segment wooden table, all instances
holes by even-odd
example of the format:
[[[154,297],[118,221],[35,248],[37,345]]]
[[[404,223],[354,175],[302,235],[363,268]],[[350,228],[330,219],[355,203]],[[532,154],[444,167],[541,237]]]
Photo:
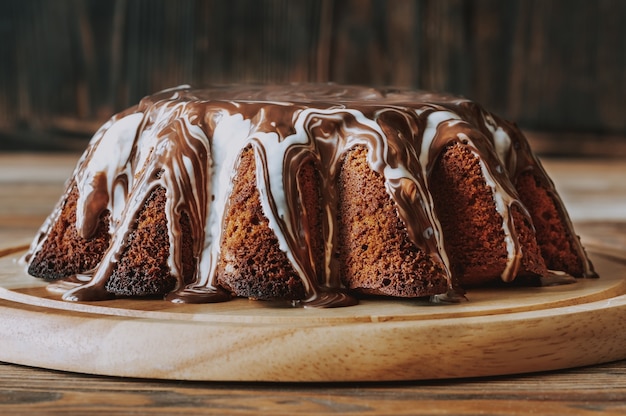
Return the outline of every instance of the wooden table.
[[[623,414],[626,410],[626,360],[590,367],[527,375],[456,380],[382,383],[315,384],[189,382],[127,379],[75,374],[0,363],[0,414],[30,414],[40,412],[71,414],[99,413],[216,414],[291,414],[330,413],[353,414]],[[545,165],[558,187],[585,242],[620,255],[626,252],[626,161],[586,160],[546,160]],[[79,155],[64,155],[0,154],[0,248],[28,241],[58,198]]]

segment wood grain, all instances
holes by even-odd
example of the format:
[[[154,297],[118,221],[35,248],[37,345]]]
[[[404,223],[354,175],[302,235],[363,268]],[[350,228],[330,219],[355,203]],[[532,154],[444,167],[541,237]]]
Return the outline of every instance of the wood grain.
[[[79,149],[100,124],[114,113],[136,103],[142,96],[180,84],[204,85],[230,83],[342,82],[442,90],[470,97],[495,112],[518,122],[524,129],[550,133],[550,153],[579,154],[626,155],[626,121],[623,116],[626,91],[626,3],[618,0],[583,1],[579,0],[528,1],[466,0],[336,0],[188,1],[144,0],[111,2],[59,0],[53,3],[43,0],[0,2],[0,33],[5,40],[0,47],[0,103],[0,149]],[[586,146],[558,145],[563,138]],[[590,140],[601,135],[605,140]]]
[[[236,415],[281,414],[309,414],[410,415],[433,414],[480,415],[525,414],[559,415],[570,414],[595,415],[618,415],[626,412],[626,360],[614,363],[586,368],[530,375],[457,380],[405,382],[331,384],[327,383],[291,383],[177,382],[89,376],[0,363],[0,409],[7,414],[31,414],[35,413],[81,415],[88,413],[115,414],[231,414]]]

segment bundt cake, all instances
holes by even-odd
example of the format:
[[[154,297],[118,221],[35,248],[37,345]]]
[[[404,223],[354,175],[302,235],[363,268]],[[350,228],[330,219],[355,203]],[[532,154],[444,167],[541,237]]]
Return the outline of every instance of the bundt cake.
[[[196,90],[183,86],[143,98],[138,105],[114,116],[97,131],[70,178],[65,193],[34,240],[25,258],[29,274],[48,280],[63,279],[74,284],[62,298],[87,301],[122,296],[163,297],[176,302],[216,302],[236,296],[258,299],[286,299],[305,306],[338,306],[354,304],[360,294],[399,297],[444,297],[467,288],[499,282],[535,282],[557,270],[576,277],[596,276],[553,185],[519,129],[466,99],[429,93],[341,86],[308,85],[228,87]]]

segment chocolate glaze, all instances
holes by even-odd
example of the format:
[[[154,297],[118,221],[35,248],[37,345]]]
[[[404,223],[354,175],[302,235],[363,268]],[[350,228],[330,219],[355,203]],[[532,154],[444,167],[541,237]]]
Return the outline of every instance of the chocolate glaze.
[[[559,200],[552,183],[515,126],[487,112],[469,100],[430,93],[331,85],[294,85],[290,86],[230,87],[194,90],[186,86],[164,91],[143,99],[138,105],[115,116],[95,134],[75,171],[76,184],[80,192],[77,211],[77,227],[85,238],[94,232],[100,214],[107,209],[111,214],[111,245],[89,281],[65,293],[66,300],[93,300],[110,297],[104,287],[118,260],[131,223],[149,194],[158,186],[165,188],[167,197],[166,211],[170,245],[168,264],[179,285],[167,298],[176,302],[209,302],[226,300],[230,297],[214,284],[225,205],[230,193],[240,149],[251,145],[255,152],[257,184],[264,212],[284,251],[303,282],[307,296],[301,303],[305,306],[343,306],[356,303],[354,299],[342,292],[337,268],[332,265],[335,248],[336,181],[342,156],[354,146],[366,146],[370,168],[384,177],[387,189],[414,244],[432,256],[452,280],[442,233],[428,186],[429,174],[440,153],[452,142],[459,142],[478,157],[485,179],[493,191],[496,207],[502,218],[508,253],[508,264],[502,275],[504,282],[516,277],[522,251],[515,235],[510,207],[516,205],[527,215],[511,183],[523,172],[533,170],[547,183],[554,199]],[[300,166],[312,160],[320,170],[324,225],[326,262],[322,271],[317,271],[300,216],[296,175]],[[192,284],[185,284],[182,278],[180,217],[186,214],[191,223],[194,256],[198,263]],[[59,214],[59,206],[39,231],[29,253],[38,251],[49,226]],[[592,265],[586,262],[585,275],[594,276]],[[582,258],[586,260],[582,247],[578,247]]]
[[[171,292],[165,296],[165,299],[174,303],[215,303],[227,301],[231,299],[230,294],[224,290],[218,287],[209,287],[205,286],[199,287],[188,286],[184,287],[181,287],[177,290]]]

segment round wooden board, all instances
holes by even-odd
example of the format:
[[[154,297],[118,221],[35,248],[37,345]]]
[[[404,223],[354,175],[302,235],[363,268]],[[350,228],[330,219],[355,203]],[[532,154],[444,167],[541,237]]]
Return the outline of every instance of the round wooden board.
[[[188,380],[301,381],[310,382],[408,380],[470,377],[532,372],[595,364],[626,358],[626,263],[625,258],[591,255],[601,279],[580,279],[574,284],[545,287],[514,287],[473,290],[467,293],[468,301],[457,304],[434,305],[414,300],[363,300],[358,306],[334,309],[312,309],[290,308],[286,304],[238,299],[227,303],[200,305],[180,305],[158,300],[122,299],[89,303],[64,302],[47,290],[44,282],[26,275],[18,261],[21,248],[0,251],[0,361],[52,369],[103,375]]]

